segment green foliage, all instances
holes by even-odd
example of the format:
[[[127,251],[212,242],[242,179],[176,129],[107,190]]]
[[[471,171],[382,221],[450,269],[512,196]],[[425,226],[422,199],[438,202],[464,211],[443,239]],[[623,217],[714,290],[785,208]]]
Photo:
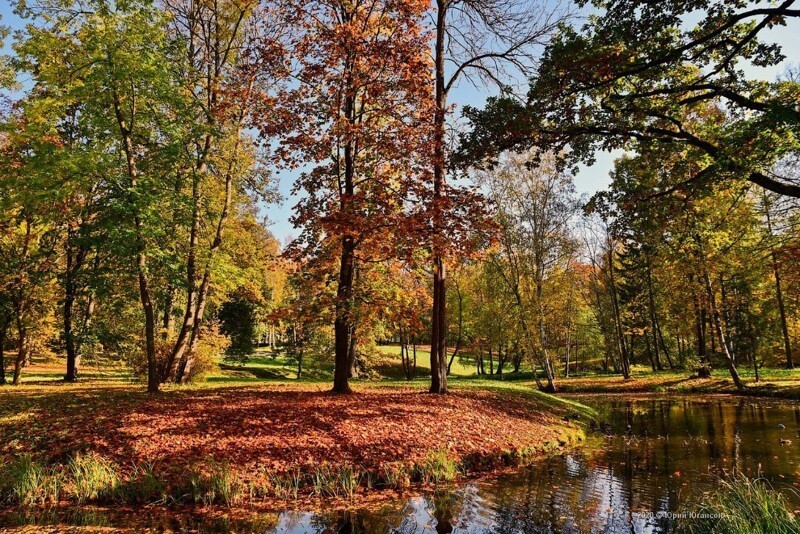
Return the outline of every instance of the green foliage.
[[[195,354],[195,361],[188,378],[189,383],[199,381],[220,368],[218,363],[220,355],[225,354],[230,344],[230,339],[221,333],[217,322],[209,322],[203,327],[202,336],[199,341]]]
[[[220,503],[230,507],[237,503],[244,494],[244,487],[242,482],[228,464],[211,461],[207,469],[201,472],[189,472],[189,482],[190,498],[195,503],[208,505]]]
[[[447,449],[432,450],[428,452],[422,462],[416,465],[414,470],[415,478],[425,483],[432,483],[436,484],[446,482],[451,482],[455,480],[459,473],[458,462],[453,458],[453,454]]]
[[[315,468],[311,474],[311,481],[313,489],[316,495],[320,497],[352,497],[356,492],[361,482],[363,475],[359,470],[349,465],[344,465],[332,466],[324,464]]]
[[[790,509],[784,496],[772,488],[765,479],[750,479],[744,476],[738,476],[730,480],[722,481],[719,489],[682,511],[687,517],[679,522],[678,531],[690,534],[737,534],[746,532],[750,534],[790,534],[800,530],[800,524]]]
[[[146,462],[141,464],[135,465],[133,471],[127,476],[125,481],[120,483],[115,494],[120,502],[134,504],[141,504],[162,503],[167,500],[167,488],[156,472],[152,463]]]
[[[299,470],[294,470],[283,475],[277,474],[273,474],[269,475],[270,486],[272,494],[277,498],[286,499],[297,499],[303,482],[303,476]]]
[[[0,500],[9,504],[33,505],[57,504],[62,494],[64,482],[62,472],[54,467],[48,467],[36,460],[30,454],[22,454],[15,458],[0,470]]]
[[[220,322],[220,331],[231,339],[227,352],[231,356],[238,359],[246,357],[252,354],[254,350],[254,341],[257,324],[259,319],[258,315],[260,300],[245,292],[239,292],[221,305],[217,315]]]
[[[391,463],[384,466],[383,474],[383,478],[385,485],[391,488],[402,489],[407,488],[411,483],[411,479],[413,474],[413,470],[403,463]]]
[[[80,504],[90,501],[106,501],[113,498],[121,483],[117,466],[107,459],[95,453],[79,454],[70,459],[67,468],[70,479],[72,494]]]

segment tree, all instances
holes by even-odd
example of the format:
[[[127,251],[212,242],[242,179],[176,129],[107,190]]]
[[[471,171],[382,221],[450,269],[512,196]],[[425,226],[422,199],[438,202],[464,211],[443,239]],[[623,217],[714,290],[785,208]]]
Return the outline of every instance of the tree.
[[[526,72],[535,62],[537,49],[564,18],[564,14],[543,5],[533,5],[529,2],[497,0],[436,0],[433,74],[435,107],[432,126],[433,161],[433,178],[429,212],[432,225],[431,258],[433,273],[433,296],[431,322],[431,364],[432,374],[430,392],[446,394],[448,361],[446,355],[447,322],[446,318],[447,284],[446,260],[459,246],[454,240],[452,229],[464,223],[467,227],[479,220],[473,216],[459,222],[455,212],[457,208],[468,210],[473,203],[479,209],[480,197],[459,193],[457,188],[447,187],[446,176],[449,166],[446,139],[447,117],[451,110],[448,98],[451,90],[463,77],[472,82],[491,83],[505,89],[509,71]]]
[[[349,376],[358,335],[354,299],[360,265],[397,255],[398,242],[392,230],[404,228],[413,232],[414,223],[406,208],[420,194],[425,145],[424,124],[428,121],[429,99],[425,83],[428,37],[420,21],[428,4],[419,0],[392,1],[375,0],[306,2],[289,19],[301,30],[294,47],[296,85],[279,98],[282,107],[278,114],[288,120],[277,125],[265,119],[261,132],[282,131],[282,163],[292,166],[299,156],[314,168],[301,174],[294,191],[304,190],[306,195],[297,205],[293,222],[304,230],[293,246],[293,257],[300,261],[338,256],[334,269],[337,288],[334,305],[335,365],[333,392],[350,393]],[[330,260],[319,264],[334,267]]]
[[[555,331],[553,301],[560,288],[557,281],[568,272],[577,250],[576,240],[571,234],[571,226],[579,208],[571,176],[558,171],[554,154],[544,156],[539,167],[530,167],[531,154],[515,155],[510,153],[501,162],[496,170],[482,173],[479,179],[489,191],[489,195],[498,208],[498,216],[501,232],[499,253],[492,256],[495,271],[512,297],[516,307],[524,342],[530,356],[544,371],[547,383],[544,387],[536,376],[537,384],[546,391],[556,391],[554,363],[550,351],[554,344],[552,338]]]
[[[185,108],[183,120],[192,125],[182,143],[182,149],[189,159],[189,165],[178,170],[178,183],[186,179],[190,197],[187,201],[191,206],[188,237],[183,264],[185,276],[182,284],[172,285],[167,289],[164,309],[165,323],[168,327],[177,285],[182,285],[185,291],[183,317],[165,368],[165,379],[186,382],[191,373],[194,352],[199,341],[217,256],[221,249],[235,193],[248,178],[259,178],[258,173],[251,173],[249,164],[255,147],[249,142],[243,131],[256,99],[270,88],[280,68],[275,42],[282,32],[266,7],[261,9],[255,0],[221,2],[166,1],[171,18],[171,39],[185,47],[186,61],[182,62],[179,82],[189,96],[189,105]],[[259,39],[264,51],[269,47],[272,54],[254,63],[247,54],[250,42]],[[213,228],[205,252],[201,251],[202,228],[208,224]],[[211,203],[218,208],[212,211],[203,208]]]
[[[43,27],[31,29],[29,37],[18,45],[19,54],[25,58],[25,67],[35,73],[40,90],[52,93],[69,105],[79,105],[81,123],[92,132],[96,150],[121,156],[122,165],[110,158],[106,160],[110,199],[118,221],[127,221],[130,226],[112,228],[119,245],[133,262],[137,278],[145,333],[144,345],[148,364],[148,392],[158,392],[159,376],[156,354],[156,330],[153,288],[152,246],[160,227],[159,193],[166,178],[163,169],[172,169],[179,156],[180,132],[173,121],[182,108],[181,93],[173,68],[176,58],[165,30],[165,14],[149,1],[117,3],[104,0],[93,0],[81,4],[44,1],[33,4],[21,4],[21,12],[47,22]]]
[[[668,144],[696,153],[695,161],[703,161],[694,172],[670,187],[685,189],[708,186],[712,182],[745,180],[783,195],[800,196],[800,188],[790,176],[777,176],[773,165],[780,157],[798,150],[798,112],[796,106],[800,85],[791,81],[769,82],[749,79],[741,66],[746,63],[760,67],[776,66],[784,57],[779,46],[759,40],[764,31],[800,16],[792,0],[780,3],[707,1],[671,2],[648,5],[629,0],[590,2],[600,13],[580,29],[564,26],[556,39],[550,44],[524,104],[508,97],[492,98],[484,110],[466,111],[475,128],[464,139],[464,153],[469,160],[483,160],[511,147],[537,146],[559,151],[569,147],[570,160],[591,162],[596,150],[627,149],[633,144]],[[716,107],[726,118],[721,124],[691,122],[692,115]],[[665,190],[657,187],[646,194],[663,194]],[[700,13],[697,25],[685,22]]]

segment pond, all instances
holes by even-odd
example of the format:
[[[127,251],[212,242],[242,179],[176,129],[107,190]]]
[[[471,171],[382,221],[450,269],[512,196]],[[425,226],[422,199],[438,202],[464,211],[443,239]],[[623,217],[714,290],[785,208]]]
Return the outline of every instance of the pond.
[[[735,471],[769,479],[775,488],[785,493],[792,507],[800,509],[800,498],[794,488],[800,484],[800,404],[789,401],[718,396],[710,397],[673,396],[627,398],[612,396],[575,396],[571,397],[597,409],[606,425],[592,435],[584,449],[543,461],[535,466],[394,502],[387,502],[368,510],[336,511],[325,513],[290,511],[255,516],[245,519],[211,518],[193,514],[163,514],[154,509],[127,511],[64,510],[57,512],[17,513],[0,519],[1,523],[118,526],[153,526],[157,529],[220,532],[497,532],[667,532],[672,522],[670,514],[714,489],[714,480]]]

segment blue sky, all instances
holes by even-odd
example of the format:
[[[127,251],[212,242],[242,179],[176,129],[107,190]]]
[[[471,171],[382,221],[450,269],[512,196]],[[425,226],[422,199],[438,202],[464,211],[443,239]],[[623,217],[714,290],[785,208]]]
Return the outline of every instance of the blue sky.
[[[763,34],[763,40],[780,44],[787,59],[781,65],[767,69],[750,67],[745,69],[752,78],[773,80],[790,65],[800,63],[800,24],[795,20],[791,20],[788,26],[775,28]],[[270,220],[270,229],[282,244],[300,233],[293,228],[289,220],[295,200],[289,195],[295,173],[279,173],[275,176],[279,181],[278,187],[284,199],[282,203],[262,206],[262,212]],[[591,166],[581,166],[575,178],[576,187],[579,193],[589,195],[605,188],[609,182],[609,172],[618,153],[598,152],[596,156],[596,163]],[[456,105],[457,109],[467,105],[479,107],[485,102],[486,98],[494,93],[493,88],[477,88],[463,80],[453,91],[450,96],[451,103]],[[21,28],[23,23],[13,12],[11,0],[0,0],[0,23],[15,29]],[[4,50],[8,52],[8,41]]]

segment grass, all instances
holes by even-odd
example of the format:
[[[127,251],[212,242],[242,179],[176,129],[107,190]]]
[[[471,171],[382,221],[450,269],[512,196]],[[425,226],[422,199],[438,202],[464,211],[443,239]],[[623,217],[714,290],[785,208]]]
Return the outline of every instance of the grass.
[[[430,483],[437,484],[454,481],[459,474],[459,470],[458,463],[453,454],[448,449],[439,449],[428,452],[423,461],[416,466],[415,473],[419,480],[425,483]]]
[[[653,372],[646,366],[634,366],[629,381],[616,374],[583,374],[565,379],[559,379],[557,383],[562,392],[579,393],[633,393],[656,392],[698,393],[716,393],[739,394],[726,369],[715,369],[712,377],[707,379],[693,378],[691,371],[663,371]],[[743,393],[748,395],[800,399],[800,370],[763,368],[759,371],[760,381],[756,384],[753,369],[741,367],[739,373],[747,388]]]
[[[59,502],[63,487],[63,478],[60,470],[55,468],[44,465],[29,454],[22,454],[7,464],[0,474],[0,501],[10,504],[18,504],[26,506],[51,504]]]
[[[145,462],[135,466],[131,472],[118,487],[117,494],[122,502],[136,504],[162,504],[167,502],[169,496],[167,492],[167,488],[158,475],[153,464],[149,462]]]
[[[206,506],[219,505],[234,507],[238,505],[293,500],[309,497],[320,499],[351,499],[376,488],[405,490],[415,482],[438,487],[452,483],[478,467],[473,460],[447,448],[428,451],[417,463],[394,462],[372,469],[346,464],[321,464],[309,470],[296,469],[281,473],[262,472],[256,478],[233,468],[228,464],[209,459],[195,469],[184,471],[182,479],[166,485],[150,463],[123,470],[113,461],[94,453],[75,457],[66,464],[46,464],[26,454],[0,469],[0,502],[25,506],[57,506],[65,503],[135,505],[193,504]],[[553,450],[547,445],[494,456],[491,467],[525,465],[526,459],[541,458],[543,454]]]
[[[39,505],[61,502],[141,504],[183,502],[237,506],[247,501],[290,500],[306,496],[348,498],[375,488],[403,489],[413,482],[437,483],[454,479],[458,473],[473,473],[521,463],[523,458],[541,456],[582,438],[583,424],[596,416],[593,411],[572,401],[549,396],[520,383],[454,378],[449,396],[426,395],[427,381],[422,378],[415,381],[389,380],[374,382],[355,381],[356,396],[329,395],[329,381],[297,380],[249,381],[165,387],[163,394],[151,399],[139,384],[86,380],[73,384],[47,382],[0,389],[0,489],[3,501],[16,504]],[[441,443],[451,444],[446,456],[440,449]]]
[[[377,368],[379,373],[386,378],[395,379],[404,379],[405,377],[399,353],[400,349],[400,345],[378,345],[375,350],[386,357],[383,361],[378,363]],[[430,375],[430,348],[426,345],[417,345],[417,368],[416,377],[422,379],[429,379]],[[457,355],[451,367],[451,377],[469,377],[476,374],[475,366],[467,355],[462,357]],[[449,354],[453,354],[451,348]],[[411,353],[411,346],[409,350]]]
[[[108,501],[114,496],[120,484],[120,478],[117,472],[117,467],[109,460],[95,453],[78,454],[68,462],[68,470],[71,480],[72,494],[80,505],[89,501]]]
[[[800,523],[789,509],[785,499],[782,494],[774,490],[767,481],[760,479],[749,479],[743,476],[739,476],[721,483],[721,487],[715,492],[707,496],[695,505],[682,511],[677,531],[689,534],[738,534],[742,533],[757,534],[792,534],[800,531]]]
[[[220,504],[227,506],[232,506],[238,503],[244,495],[244,484],[227,463],[218,463],[211,459],[207,472],[190,471],[188,475],[189,481],[189,494],[192,502],[205,505]]]

